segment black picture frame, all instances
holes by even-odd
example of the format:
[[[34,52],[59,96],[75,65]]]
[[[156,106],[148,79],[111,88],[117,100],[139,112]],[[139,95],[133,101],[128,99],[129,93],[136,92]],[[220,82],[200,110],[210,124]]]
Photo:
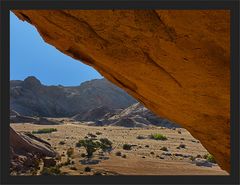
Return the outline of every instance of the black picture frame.
[[[0,3],[1,34],[0,32],[1,41],[0,52],[1,61],[0,74],[0,95],[1,99],[0,124],[1,129],[0,160],[1,171],[0,176],[1,184],[86,184],[239,184],[239,139],[239,131],[239,83],[239,0],[213,0],[209,1],[205,0],[187,0],[183,1],[179,0],[168,0],[163,1],[159,0],[89,0],[40,0],[3,0]],[[10,10],[14,9],[190,9],[227,9],[231,11],[231,97],[231,172],[229,176],[182,176],[184,175],[178,176],[28,176],[10,176],[9,171],[9,101],[10,59],[10,50],[9,33],[10,29],[9,22],[9,18]]]

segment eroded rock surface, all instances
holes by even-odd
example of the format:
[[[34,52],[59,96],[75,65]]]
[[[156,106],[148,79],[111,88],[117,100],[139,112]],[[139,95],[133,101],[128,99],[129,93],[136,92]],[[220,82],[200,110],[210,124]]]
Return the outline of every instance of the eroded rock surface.
[[[71,10],[41,11],[20,10],[13,12],[22,20],[27,21],[35,26],[45,41],[64,53],[93,67],[109,80],[125,90],[131,95],[140,101],[147,107],[159,115],[181,124],[185,128],[206,147],[208,151],[214,155],[218,164],[224,169],[230,172],[230,118],[230,12],[223,10],[156,10],[105,10],[101,11],[85,10]]]
[[[42,158],[47,157],[53,157],[57,156],[57,153],[52,149],[50,144],[47,142],[35,136],[30,133],[23,133],[25,132],[19,133],[17,132],[10,127],[10,137],[9,135],[10,143],[10,172],[12,173],[19,172],[17,173],[25,172],[31,169],[37,168],[39,164],[39,160]]]

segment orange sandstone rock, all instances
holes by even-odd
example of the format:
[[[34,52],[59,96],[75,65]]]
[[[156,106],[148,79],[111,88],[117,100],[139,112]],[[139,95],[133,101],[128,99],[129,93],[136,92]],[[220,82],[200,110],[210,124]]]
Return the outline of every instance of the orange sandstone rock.
[[[180,124],[185,128],[206,147],[208,151],[214,155],[219,165],[225,170],[230,171],[230,11],[224,10],[118,10],[19,10],[13,12],[22,20],[27,21],[36,27],[38,31],[46,42],[54,46],[60,51],[93,67],[109,80],[125,90],[154,112]]]

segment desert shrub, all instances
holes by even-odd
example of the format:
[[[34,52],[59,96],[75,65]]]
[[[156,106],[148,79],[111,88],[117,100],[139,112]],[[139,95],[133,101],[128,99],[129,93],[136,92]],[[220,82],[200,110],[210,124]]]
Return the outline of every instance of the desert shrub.
[[[88,133],[87,135],[92,138],[96,138],[97,136],[91,133]]]
[[[74,152],[74,148],[68,148],[67,151],[67,156],[70,157],[72,156]]]
[[[205,159],[207,159],[208,154],[204,154],[203,157]]]
[[[126,157],[125,153],[123,156],[122,154],[122,158],[126,158]]]
[[[146,148],[149,148],[149,145],[145,145]]]
[[[44,129],[39,129],[36,131],[32,131],[32,134],[37,134],[50,133],[55,132],[58,130],[55,128],[42,128]]]
[[[85,153],[81,153],[80,157],[81,156],[82,157],[86,157],[86,154]]]
[[[167,147],[161,147],[160,150],[164,151],[168,151]]]
[[[182,143],[179,145],[179,148],[186,148],[186,145]]]
[[[109,139],[105,138],[101,138],[100,141],[100,147],[104,152],[112,149],[112,143]]]
[[[167,137],[161,134],[151,134],[150,137],[151,139],[158,140],[167,140]]]
[[[64,145],[66,143],[64,141],[60,141],[59,144],[60,145]]]
[[[116,156],[121,156],[121,152],[119,150],[117,153],[116,151]]]
[[[100,149],[105,152],[106,151],[110,151],[108,150],[112,149],[112,142],[106,138],[101,138],[99,141],[94,139],[88,139],[80,140],[78,141],[80,142],[76,143],[76,147],[84,147],[86,149],[87,155],[88,158],[92,157],[93,153]]]
[[[101,135],[103,133],[99,132],[96,132],[96,135]]]
[[[213,155],[209,154],[206,154],[206,156],[204,156],[208,162],[215,163],[216,163],[215,159],[214,159]]]
[[[151,155],[154,155],[154,152],[150,152]]]
[[[132,145],[128,144],[124,144],[123,147],[124,150],[131,150]]]
[[[84,171],[87,172],[91,172],[91,168],[89,167],[85,167]]]
[[[56,166],[52,167],[48,167],[50,168],[44,167],[43,167],[42,171],[39,173],[42,175],[60,175],[61,173],[60,167],[59,166]]]
[[[140,139],[144,139],[144,136],[139,135],[135,138]]]
[[[197,158],[201,158],[203,157],[199,154],[195,157]]]
[[[79,140],[77,144],[76,142],[76,147],[84,147],[86,149],[87,155],[88,158],[92,157],[93,153],[96,151],[100,148],[100,143],[97,141],[92,140],[94,139],[86,139],[84,140]]]

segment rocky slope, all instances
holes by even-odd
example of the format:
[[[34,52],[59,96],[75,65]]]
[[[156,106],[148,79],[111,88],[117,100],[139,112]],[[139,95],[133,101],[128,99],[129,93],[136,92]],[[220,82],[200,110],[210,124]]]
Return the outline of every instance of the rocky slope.
[[[87,121],[92,123],[89,124],[97,126],[110,125],[114,126],[133,127],[144,127],[153,125],[171,128],[179,127],[180,126],[168,120],[155,115],[149,110],[141,104],[140,103],[136,103],[124,109],[112,109],[103,106],[95,108],[90,110],[84,114],[78,114],[71,118],[75,120],[83,122],[83,123]]]
[[[10,136],[9,134],[10,140],[10,172],[12,175],[12,172],[24,173],[35,168],[39,166],[39,161],[41,158],[50,157],[56,157],[58,154],[54,151],[49,143],[35,136],[28,132],[17,132],[10,127]]]
[[[15,14],[22,20],[26,21],[35,26],[40,34],[46,42],[54,46],[62,52],[93,67],[109,80],[125,90],[151,110],[159,115],[181,124],[214,155],[218,163],[223,169],[230,171],[230,10],[99,10],[14,10]]]
[[[72,119],[76,120],[77,121],[83,121],[83,122],[87,121],[98,122],[99,124],[99,120],[105,119],[112,115],[113,115],[118,112],[119,112],[119,109],[115,109],[104,106],[99,106],[101,107],[98,107],[91,109],[86,112],[82,114],[78,114],[72,117]]]
[[[29,123],[45,125],[57,125],[62,124],[61,122],[51,118],[41,117],[37,117],[35,116],[33,117],[20,115],[18,112],[18,115],[11,115],[10,118],[10,122],[13,123]]]
[[[121,89],[112,84],[105,79],[101,79],[88,81],[83,83],[79,86],[74,87],[54,86],[48,86],[42,85],[40,81],[34,77],[29,77],[22,81],[11,81],[10,86],[10,103],[11,109],[17,112],[23,116],[34,116],[57,117],[65,117],[72,116],[78,114],[83,113],[91,109],[101,106],[106,106],[114,109],[121,108],[125,108],[132,104],[136,102],[136,101]]]
[[[107,119],[108,121],[111,125],[122,126],[134,127],[135,126],[140,127],[144,127],[150,125],[162,126],[163,127],[172,128],[179,127],[178,125],[168,120],[155,115],[149,110],[141,104],[140,103],[136,103],[129,107],[112,116]]]

